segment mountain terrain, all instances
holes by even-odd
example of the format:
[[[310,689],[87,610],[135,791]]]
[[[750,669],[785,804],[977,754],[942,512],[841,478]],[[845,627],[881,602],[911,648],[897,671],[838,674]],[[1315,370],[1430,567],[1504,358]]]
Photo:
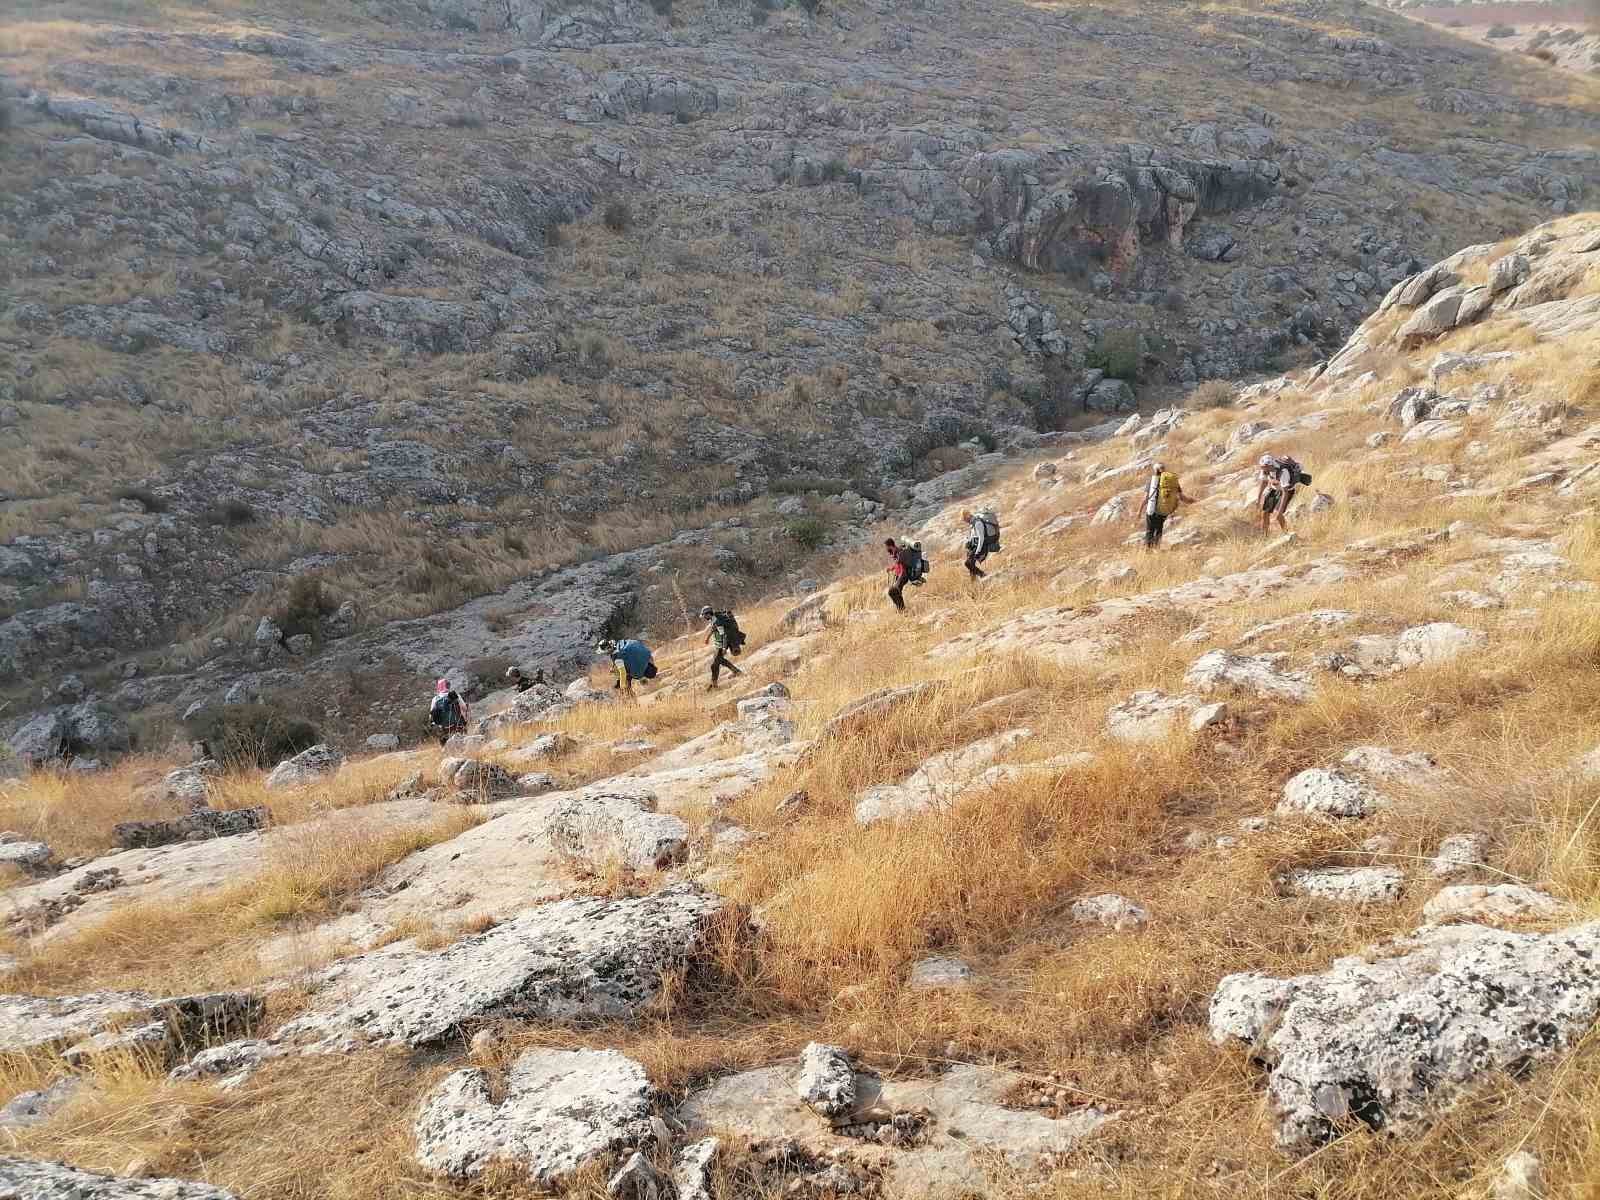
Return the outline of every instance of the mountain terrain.
[[[177,5],[146,0],[28,0],[0,22],[0,272],[0,677],[15,757],[105,757],[191,735],[224,708],[268,707],[351,741],[406,725],[435,675],[488,680],[512,660],[572,677],[598,633],[679,623],[704,597],[752,598],[810,580],[887,511],[912,520],[954,471],[1175,400],[1196,385],[1311,364],[1335,350],[1394,284],[1444,255],[1582,208],[1599,180],[1597,83],[1362,3],[748,3],[453,0]]]
[[[1064,442],[962,468],[816,569],[813,585],[741,607],[743,674],[709,692],[700,635],[657,638],[658,679],[625,697],[597,670],[564,684],[489,695],[447,746],[310,747],[271,767],[136,752],[97,770],[38,769],[0,788],[8,956],[0,986],[0,1190],[22,1197],[292,1198],[1018,1196],[1588,1198],[1600,1187],[1600,750],[1600,509],[1600,214],[1580,213],[1455,251],[1398,282],[1327,360],[1239,387],[1211,387]],[[1257,460],[1291,453],[1309,474],[1281,529],[1260,524]],[[899,613],[884,595],[882,535],[920,539],[933,568]],[[1187,496],[1157,549],[1142,546],[1144,485],[1157,461],[1179,472]],[[1004,546],[976,582],[959,565],[963,509],[998,511]]]

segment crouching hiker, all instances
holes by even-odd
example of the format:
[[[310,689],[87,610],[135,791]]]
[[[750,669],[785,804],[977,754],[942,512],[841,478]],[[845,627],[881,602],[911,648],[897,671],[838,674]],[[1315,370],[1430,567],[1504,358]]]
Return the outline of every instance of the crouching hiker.
[[[1167,518],[1175,512],[1181,503],[1193,503],[1192,499],[1183,493],[1178,476],[1161,463],[1152,463],[1152,473],[1147,487],[1143,509],[1145,521],[1145,532],[1144,543],[1147,548],[1153,548],[1160,544]]]
[[[440,678],[436,684],[436,692],[430,705],[429,720],[442,747],[453,734],[466,732],[471,711],[465,700],[451,687],[448,679]]]
[[[708,622],[703,644],[715,644],[715,653],[710,665],[710,681],[706,690],[717,689],[721,669],[725,667],[736,677],[744,673],[728,659],[728,654],[737,655],[741,653],[746,638],[732,611],[717,611],[708,605],[702,607],[699,613],[701,620]]]
[[[962,523],[968,527],[969,535],[965,544],[966,555],[964,564],[972,581],[985,578],[987,574],[978,567],[990,554],[1001,552],[999,519],[993,510],[982,510],[975,514],[964,510],[961,515]]]
[[[1261,508],[1262,534],[1270,532],[1271,521],[1275,515],[1280,529],[1286,531],[1285,515],[1295,496],[1298,486],[1311,484],[1311,477],[1293,457],[1268,452],[1260,457],[1258,468],[1258,488],[1256,502]]]
[[[658,672],[649,647],[636,639],[624,639],[617,641],[606,639],[597,644],[597,652],[609,658],[617,676],[613,690],[625,690],[631,694],[634,682],[654,679]]]

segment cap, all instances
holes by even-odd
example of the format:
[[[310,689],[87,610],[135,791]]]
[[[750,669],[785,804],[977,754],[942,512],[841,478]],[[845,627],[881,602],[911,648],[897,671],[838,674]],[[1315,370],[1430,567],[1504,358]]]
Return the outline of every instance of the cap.
[[[708,605],[704,605],[700,610],[699,614],[702,619],[709,618],[714,615],[714,611],[712,607]]]
[[[437,680],[436,689],[436,693],[447,693],[450,689],[449,679],[441,678]]]
[[[521,672],[519,667],[512,665],[514,666],[509,667],[505,673],[506,677],[510,678],[520,676]]]

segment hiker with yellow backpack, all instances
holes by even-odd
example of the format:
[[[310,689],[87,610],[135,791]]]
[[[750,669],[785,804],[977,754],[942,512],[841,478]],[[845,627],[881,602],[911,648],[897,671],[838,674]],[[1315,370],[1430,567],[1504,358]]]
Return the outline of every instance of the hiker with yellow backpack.
[[[1177,475],[1160,462],[1152,463],[1152,473],[1147,487],[1143,509],[1145,520],[1145,547],[1154,548],[1160,543],[1167,518],[1183,503],[1194,503],[1192,499],[1184,494]]]

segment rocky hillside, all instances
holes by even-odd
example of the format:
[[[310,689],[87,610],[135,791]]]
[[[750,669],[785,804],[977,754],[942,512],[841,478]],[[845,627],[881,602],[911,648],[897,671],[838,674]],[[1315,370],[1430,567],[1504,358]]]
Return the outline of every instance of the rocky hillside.
[[[1512,0],[1508,2],[1467,2],[1456,4],[1430,4],[1422,0],[1388,0],[1387,7],[1507,52],[1523,54],[1540,63],[1587,75],[1600,75],[1600,4],[1593,0],[1563,3],[1559,0]]]
[[[1580,215],[1454,254],[1401,281],[1327,364],[1121,422],[1108,437],[1043,450],[911,522],[898,516],[872,533],[920,536],[934,569],[900,614],[885,599],[880,550],[864,546],[810,592],[744,608],[744,674],[710,694],[698,637],[658,644],[661,678],[630,700],[591,680],[491,697],[448,747],[347,755],[322,744],[262,772],[135,755],[101,772],[36,772],[0,791],[9,939],[0,999],[1,1190],[20,1195],[262,1200],[523,1197],[1125,1196],[1588,1197],[1600,1186],[1600,834],[1596,834],[1600,552],[1600,215]],[[1260,529],[1254,463],[1266,449],[1295,455],[1312,476],[1281,531]],[[1179,471],[1188,497],[1156,551],[1141,547],[1143,483],[1156,460]],[[972,583],[957,561],[962,507],[999,510],[1005,548]]]
[[[759,593],[804,579],[812,549],[849,546],[852,527],[910,499],[905,488],[1002,449],[1215,379],[1314,361],[1336,347],[1393,284],[1444,253],[1580,207],[1600,179],[1595,88],[1356,2],[1192,5],[704,2],[243,2],[177,9],[144,1],[35,0],[0,24],[2,279],[0,290],[0,682],[12,716],[92,702],[156,745],[186,711],[261,694],[337,729],[407,695],[440,665],[464,672],[495,641],[570,674],[581,635],[681,615],[679,592]],[[94,745],[58,724],[59,744]]]

